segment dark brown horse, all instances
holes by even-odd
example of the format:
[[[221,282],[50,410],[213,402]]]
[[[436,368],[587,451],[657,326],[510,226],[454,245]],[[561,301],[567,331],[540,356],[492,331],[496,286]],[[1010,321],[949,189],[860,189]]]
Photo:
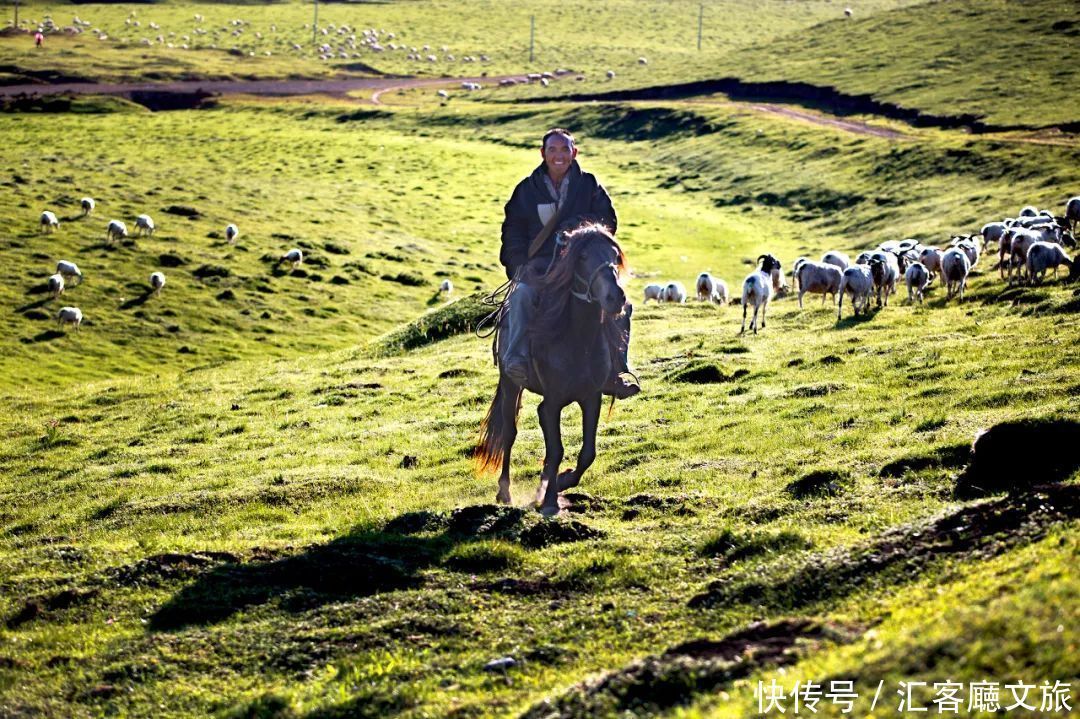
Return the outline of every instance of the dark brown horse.
[[[623,313],[626,297],[620,278],[625,268],[625,255],[610,233],[602,225],[587,224],[568,234],[556,260],[547,274],[525,278],[540,299],[528,334],[531,342],[531,366],[526,387],[521,387],[501,372],[493,402],[481,427],[481,439],[475,454],[480,470],[501,470],[496,501],[510,503],[510,460],[524,388],[543,396],[537,412],[545,441],[545,459],[537,499],[544,513],[558,512],[558,492],[577,485],[595,458],[597,428],[602,402],[601,389],[613,368],[613,354],[628,339],[614,320]],[[582,411],[583,444],[574,469],[558,473],[564,454],[560,424],[562,408],[577,401]]]

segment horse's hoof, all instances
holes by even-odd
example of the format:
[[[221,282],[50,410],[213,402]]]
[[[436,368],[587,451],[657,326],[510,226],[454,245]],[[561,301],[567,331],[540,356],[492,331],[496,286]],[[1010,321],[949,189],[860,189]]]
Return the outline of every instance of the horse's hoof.
[[[580,480],[575,470],[567,470],[559,474],[557,482],[558,491],[561,492],[578,485]]]
[[[511,502],[511,498],[509,492],[501,490],[496,494],[496,503],[500,504],[509,505]]]
[[[553,517],[559,514],[560,508],[557,503],[554,505],[544,505],[540,506],[538,510],[541,515],[545,517]]]

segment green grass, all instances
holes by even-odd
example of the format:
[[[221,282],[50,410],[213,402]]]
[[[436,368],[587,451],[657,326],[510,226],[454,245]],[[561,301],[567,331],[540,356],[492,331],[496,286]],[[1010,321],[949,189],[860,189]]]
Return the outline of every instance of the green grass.
[[[598,457],[565,516],[548,522],[531,510],[543,449],[534,396],[526,396],[512,465],[514,508],[491,508],[495,479],[473,475],[472,445],[496,384],[489,343],[468,333],[481,311],[476,294],[504,279],[495,259],[502,206],[514,182],[534,168],[538,133],[560,123],[579,133],[582,164],[597,173],[616,201],[634,300],[647,283],[713,271],[737,291],[755,256],[768,249],[784,261],[911,236],[935,243],[1030,203],[1057,209],[1069,195],[1078,150],[923,131],[904,141],[855,136],[718,103],[499,106],[414,93],[377,112],[346,100],[225,100],[213,109],[159,113],[89,100],[100,111],[0,114],[3,138],[0,263],[0,368],[8,379],[0,408],[0,714],[18,716],[518,716],[549,697],[567,707],[621,707],[641,716],[720,717],[753,715],[756,681],[854,679],[862,692],[901,681],[1076,681],[1076,477],[1042,498],[957,499],[953,491],[976,431],[1010,419],[1076,416],[1078,288],[1062,281],[1005,291],[988,258],[979,261],[965,304],[944,302],[937,288],[920,308],[898,302],[859,321],[783,296],[769,306],[767,330],[739,336],[740,307],[637,305],[631,356],[646,391],[601,419]],[[756,660],[660,656],[683,642],[736,636],[761,619],[801,637],[784,672]],[[146,211],[159,223],[155,236],[100,248],[105,221]],[[79,262],[87,281],[50,303],[36,289],[62,257]],[[50,316],[61,302],[84,308],[83,331],[53,335]],[[305,248],[304,274],[275,272],[271,262],[293,244]],[[327,13],[412,12],[424,17],[431,5],[330,7]],[[147,275],[174,256],[162,296],[143,299]],[[563,425],[570,457],[580,444],[579,413],[568,409]],[[56,235],[38,234],[37,215],[52,207],[63,221]],[[84,193],[99,200],[92,219],[74,219]],[[235,248],[220,238],[227,221],[242,229]],[[198,209],[194,220],[162,211],[177,204]],[[450,299],[435,292],[444,276],[458,288]],[[516,660],[505,672],[484,667],[503,656]],[[191,6],[139,7],[185,14]]]

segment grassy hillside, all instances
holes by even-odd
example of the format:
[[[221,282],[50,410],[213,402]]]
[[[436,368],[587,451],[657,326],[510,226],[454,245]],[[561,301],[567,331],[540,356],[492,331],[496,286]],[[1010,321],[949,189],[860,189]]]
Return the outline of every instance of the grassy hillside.
[[[851,21],[837,20],[820,24],[807,33],[793,34],[740,51],[725,63],[742,79],[803,81],[818,85],[829,85],[847,93],[869,94],[878,99],[940,115],[975,114],[991,124],[1039,127],[1080,121],[1080,104],[1071,90],[1080,82],[1080,24],[1073,3],[1050,0],[1019,2],[1011,0],[945,0],[876,14],[856,13]]]
[[[710,0],[704,6],[702,51],[697,51],[698,1],[676,0],[650,5],[628,0],[582,5],[539,0],[516,3],[488,0],[463,5],[448,0],[320,4],[318,26],[329,31],[312,38],[312,5],[298,2],[238,6],[203,3],[157,3],[150,5],[77,4],[35,2],[23,7],[20,19],[40,21],[48,13],[59,26],[68,26],[75,15],[109,35],[103,42],[87,32],[75,37],[49,37],[44,51],[34,50],[29,36],[0,38],[0,65],[12,65],[6,72],[57,70],[65,74],[96,78],[137,78],[317,76],[333,71],[363,71],[367,65],[388,73],[463,76],[487,73],[492,75],[569,68],[585,73],[586,80],[574,87],[611,88],[710,76],[724,52],[796,32],[841,14],[841,8],[829,0],[785,1]],[[910,4],[912,0],[859,0],[859,12],[865,15]],[[378,29],[382,52],[360,45],[362,29]],[[326,42],[334,47],[333,59],[321,62],[315,49]],[[534,60],[529,62],[530,17],[536,17]],[[233,20],[243,20],[242,34],[234,36]],[[356,34],[357,48],[343,46],[349,35]],[[618,74],[612,83],[604,75],[609,68]],[[407,59],[414,46],[423,59]],[[650,62],[647,67],[637,64],[642,55]],[[474,63],[463,62],[465,56],[478,58]],[[352,29],[339,35],[342,24]],[[343,48],[349,57],[338,57]]]

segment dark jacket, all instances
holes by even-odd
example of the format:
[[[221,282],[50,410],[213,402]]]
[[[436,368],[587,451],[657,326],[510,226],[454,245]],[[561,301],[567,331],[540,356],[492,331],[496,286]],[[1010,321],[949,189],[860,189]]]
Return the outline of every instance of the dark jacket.
[[[518,269],[528,261],[528,247],[544,226],[536,206],[555,202],[544,180],[547,168],[542,164],[517,185],[504,209],[505,217],[502,227],[502,241],[500,261],[506,269],[508,278],[513,278]],[[614,234],[617,228],[617,217],[608,194],[592,173],[583,172],[575,159],[568,171],[570,182],[559,225],[534,257],[550,261],[555,251],[557,233],[563,230],[571,230],[586,222],[600,222]]]

